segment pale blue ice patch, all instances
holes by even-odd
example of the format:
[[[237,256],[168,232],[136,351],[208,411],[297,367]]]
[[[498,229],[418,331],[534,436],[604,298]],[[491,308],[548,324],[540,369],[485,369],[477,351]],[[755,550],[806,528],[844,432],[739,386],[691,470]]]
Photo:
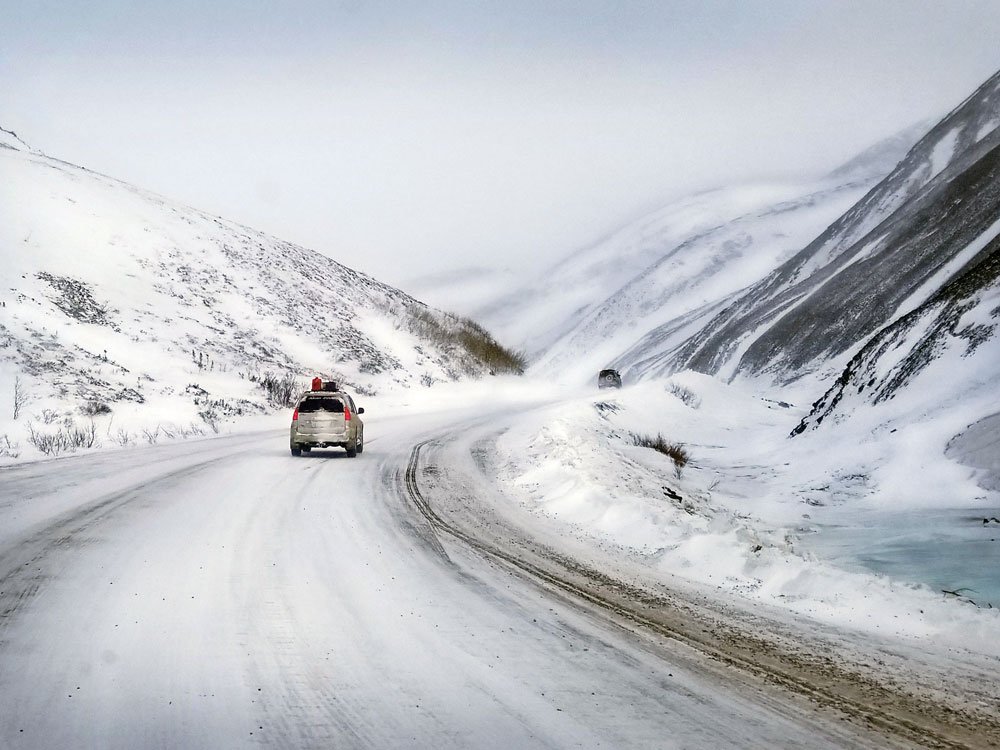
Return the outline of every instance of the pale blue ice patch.
[[[864,511],[833,523],[815,525],[817,533],[804,536],[801,541],[804,547],[820,557],[844,568],[882,574],[900,581],[923,584],[939,592],[951,592],[982,607],[1000,607],[1000,519],[1000,507],[994,505],[971,508],[938,510]]]

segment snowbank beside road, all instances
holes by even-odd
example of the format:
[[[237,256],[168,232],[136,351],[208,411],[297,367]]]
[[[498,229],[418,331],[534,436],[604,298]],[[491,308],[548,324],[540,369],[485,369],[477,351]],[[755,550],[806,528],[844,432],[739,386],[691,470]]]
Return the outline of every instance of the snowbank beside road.
[[[667,380],[653,381],[617,391],[592,392],[529,413],[498,440],[497,471],[509,497],[540,522],[590,544],[637,559],[655,575],[677,576],[733,596],[764,602],[834,625],[905,639],[929,639],[1000,656],[1000,645],[993,636],[1000,627],[998,610],[976,608],[905,575],[895,579],[834,564],[817,556],[804,541],[819,531],[826,513],[870,502],[880,491],[876,478],[848,473],[870,449],[860,438],[831,445],[821,434],[806,440],[786,438],[803,410],[758,397],[749,390],[690,372]],[[682,469],[666,456],[635,444],[635,436],[657,436],[683,444],[691,459]],[[906,459],[887,447],[881,456],[889,461]]]

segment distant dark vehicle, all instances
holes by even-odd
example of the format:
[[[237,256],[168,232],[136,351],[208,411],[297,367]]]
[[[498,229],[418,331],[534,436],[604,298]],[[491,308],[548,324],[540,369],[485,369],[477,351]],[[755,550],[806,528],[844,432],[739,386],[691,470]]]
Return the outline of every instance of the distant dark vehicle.
[[[622,381],[620,373],[616,370],[612,369],[605,369],[600,371],[598,378],[598,388],[622,388]]]

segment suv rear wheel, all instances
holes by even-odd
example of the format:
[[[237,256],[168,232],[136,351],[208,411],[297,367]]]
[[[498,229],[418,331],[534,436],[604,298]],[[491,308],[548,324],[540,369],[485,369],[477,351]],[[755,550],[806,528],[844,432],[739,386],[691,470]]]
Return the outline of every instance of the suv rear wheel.
[[[295,447],[291,447],[290,451],[292,456],[296,457],[301,456],[302,450],[299,448]]]

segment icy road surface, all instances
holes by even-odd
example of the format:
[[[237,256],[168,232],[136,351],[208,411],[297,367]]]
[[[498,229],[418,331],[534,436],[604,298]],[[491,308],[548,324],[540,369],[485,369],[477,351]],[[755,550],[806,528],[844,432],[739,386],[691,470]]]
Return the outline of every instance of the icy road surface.
[[[771,688],[678,642],[624,626],[599,608],[547,587],[433,527],[404,482],[415,444],[457,432],[414,417],[369,421],[370,441],[363,455],[350,460],[340,450],[292,459],[284,431],[49,460],[0,471],[0,748],[189,748],[292,747],[564,748],[868,747],[894,744],[829,710]]]

